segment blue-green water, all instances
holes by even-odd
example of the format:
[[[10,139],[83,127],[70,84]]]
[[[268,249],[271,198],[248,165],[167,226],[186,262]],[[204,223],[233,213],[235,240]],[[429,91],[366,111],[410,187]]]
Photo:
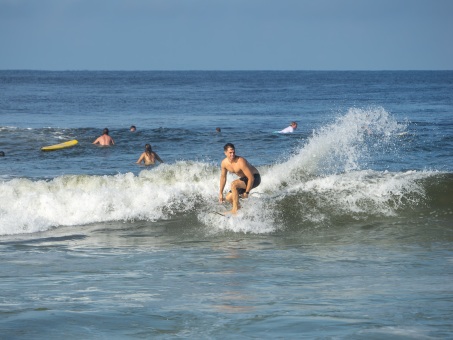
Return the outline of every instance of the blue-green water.
[[[453,296],[452,292],[453,166],[453,72],[62,72],[0,71],[0,150],[6,153],[0,160],[0,247],[1,257],[0,330],[3,337],[24,339],[47,338],[278,338],[419,339],[452,337]],[[234,142],[238,153],[259,169],[263,179],[236,216],[226,218],[211,212],[227,209],[216,201],[224,143]],[[148,142],[166,163],[148,169],[134,164]],[[53,152],[41,152],[40,147],[72,139],[80,141],[76,147]],[[103,149],[91,144],[107,126],[116,145]],[[275,134],[294,120],[300,124],[297,130],[289,135]],[[128,131],[131,124],[137,125],[137,133]]]

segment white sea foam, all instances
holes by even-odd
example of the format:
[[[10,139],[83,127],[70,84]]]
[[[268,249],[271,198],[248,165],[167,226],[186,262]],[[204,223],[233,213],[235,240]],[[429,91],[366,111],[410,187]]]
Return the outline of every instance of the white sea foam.
[[[67,226],[118,220],[146,219],[151,221],[166,218],[177,212],[183,212],[192,209],[197,200],[197,196],[203,193],[216,191],[214,182],[213,167],[207,164],[199,163],[181,163],[170,165],[164,164],[152,170],[144,170],[137,177],[131,173],[109,176],[66,176],[58,177],[50,181],[33,181],[26,179],[15,179],[0,184],[0,234],[30,233],[45,230],[55,226]]]
[[[240,209],[236,215],[227,214],[225,216],[213,213],[212,211],[203,211],[198,214],[198,218],[205,224],[212,227],[212,232],[214,233],[220,231],[229,231],[245,233],[254,233],[256,234],[273,232],[277,229],[279,224],[275,222],[276,212],[272,207],[273,203],[272,201],[255,198],[249,198],[246,202],[242,202],[242,209]]]
[[[357,216],[358,214],[391,216],[395,215],[397,210],[407,204],[408,200],[412,200],[411,204],[416,205],[425,194],[423,187],[418,182],[419,180],[433,175],[433,173],[411,171],[403,173],[378,172],[369,170],[346,173],[341,175],[333,175],[315,178],[291,187],[291,191],[302,192],[308,192],[319,197],[322,197],[324,205],[335,210],[336,213],[342,212],[349,215]]]

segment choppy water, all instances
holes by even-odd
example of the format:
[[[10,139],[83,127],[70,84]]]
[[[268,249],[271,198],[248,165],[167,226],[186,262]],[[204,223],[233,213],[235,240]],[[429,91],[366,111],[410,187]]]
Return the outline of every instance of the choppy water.
[[[408,338],[452,338],[453,297],[452,293],[453,165],[453,72],[62,72],[0,71],[0,148],[6,155],[0,158],[0,242],[1,260],[0,329],[7,338],[59,338],[63,336],[93,338]],[[216,202],[224,143],[233,141],[239,154],[247,158],[262,173],[262,182],[235,217],[225,218],[212,212],[228,209]],[[148,142],[166,163],[147,168],[134,164]],[[40,147],[76,138],[80,143],[71,149],[42,153]],[[117,144],[106,149],[91,144],[106,126]],[[274,134],[294,119],[300,126],[292,135]],[[135,134],[128,131],[132,123],[139,129]]]

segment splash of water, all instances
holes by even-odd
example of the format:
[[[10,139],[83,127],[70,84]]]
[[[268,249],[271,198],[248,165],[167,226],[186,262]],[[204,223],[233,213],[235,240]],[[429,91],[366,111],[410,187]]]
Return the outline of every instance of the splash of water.
[[[366,162],[362,162],[371,151],[370,144],[365,142],[369,139],[373,139],[372,146],[374,150],[388,144],[394,134],[406,130],[406,125],[399,123],[386,111],[381,107],[365,109],[352,108],[343,116],[338,117],[334,122],[315,131],[306,144],[301,147],[287,162],[273,166],[268,176],[264,179],[262,188],[266,189],[280,185],[284,186],[289,182],[294,182],[305,180],[311,176],[323,176],[360,170]]]

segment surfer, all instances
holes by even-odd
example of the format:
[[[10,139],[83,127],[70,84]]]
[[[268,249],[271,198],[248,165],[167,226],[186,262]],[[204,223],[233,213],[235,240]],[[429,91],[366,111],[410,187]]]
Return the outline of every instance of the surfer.
[[[136,163],[139,164],[143,161],[145,164],[146,165],[151,165],[155,164],[155,160],[157,160],[162,163],[163,163],[163,161],[153,150],[152,152],[152,148],[150,144],[146,144],[145,147],[145,152],[142,153],[142,154]]]
[[[103,134],[95,140],[92,144],[98,144],[103,146],[114,145],[114,141],[112,137],[109,136],[109,130],[110,129],[106,128],[103,130]]]
[[[295,132],[293,131],[297,129],[297,122],[293,121],[294,122],[291,122],[290,126],[289,126],[284,129],[278,132],[281,133],[290,133]]]
[[[219,202],[223,203],[224,201],[223,191],[226,184],[227,172],[234,173],[241,178],[234,180],[231,184],[231,189],[225,198],[228,202],[232,203],[232,208],[231,213],[235,214],[240,207],[239,204],[239,195],[242,195],[242,198],[248,198],[250,190],[258,186],[262,180],[257,169],[249,163],[246,159],[235,154],[235,148],[233,144],[227,143],[224,147],[225,158],[221,163],[220,187],[219,196]]]

